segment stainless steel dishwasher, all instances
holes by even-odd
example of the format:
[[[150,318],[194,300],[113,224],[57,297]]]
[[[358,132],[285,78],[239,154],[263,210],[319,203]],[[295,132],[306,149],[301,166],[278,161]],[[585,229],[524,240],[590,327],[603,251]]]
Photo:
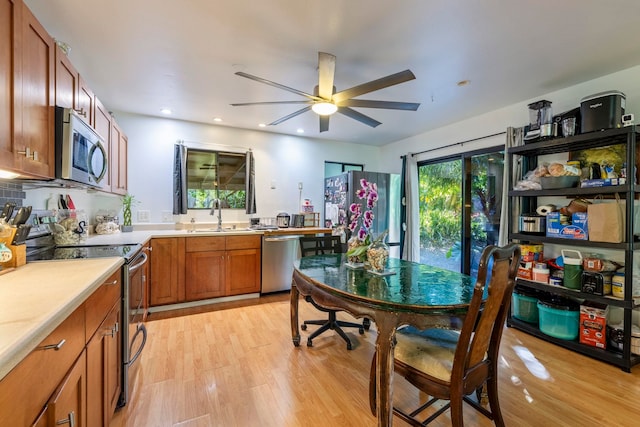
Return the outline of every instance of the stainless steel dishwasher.
[[[289,290],[291,286],[294,262],[299,255],[298,246],[299,235],[287,235],[285,236],[263,236],[262,255],[262,282],[261,293],[268,293]]]

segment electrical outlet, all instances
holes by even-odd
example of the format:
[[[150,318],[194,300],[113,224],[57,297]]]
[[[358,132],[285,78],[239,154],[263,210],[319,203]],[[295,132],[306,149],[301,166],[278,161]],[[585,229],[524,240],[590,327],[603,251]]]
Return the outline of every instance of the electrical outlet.
[[[171,211],[162,211],[162,222],[168,223],[169,222],[173,222],[173,215]]]
[[[138,210],[137,214],[137,218],[138,222],[149,222],[150,218],[150,211],[148,210]]]

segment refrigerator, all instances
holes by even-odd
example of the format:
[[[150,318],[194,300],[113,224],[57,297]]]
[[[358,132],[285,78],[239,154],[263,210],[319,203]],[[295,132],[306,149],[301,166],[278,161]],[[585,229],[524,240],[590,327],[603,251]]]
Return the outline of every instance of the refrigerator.
[[[373,210],[374,218],[371,230],[374,237],[388,229],[389,233],[386,240],[390,247],[390,256],[399,258],[400,229],[401,187],[400,175],[365,171],[350,171],[334,176],[325,178],[324,193],[324,219],[326,227],[344,228],[348,232],[348,226],[350,218],[349,207],[352,203],[362,203],[365,210],[367,201],[357,198],[356,191],[361,188],[360,180],[364,178],[369,182],[376,182],[378,190],[378,200]]]

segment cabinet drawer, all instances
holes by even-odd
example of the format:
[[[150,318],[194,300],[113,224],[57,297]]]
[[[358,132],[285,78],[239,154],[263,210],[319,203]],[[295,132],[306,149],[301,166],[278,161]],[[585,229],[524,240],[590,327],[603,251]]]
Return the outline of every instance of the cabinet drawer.
[[[194,237],[186,239],[186,252],[212,251],[221,250],[225,250],[225,237]]]
[[[119,269],[111,275],[85,302],[86,308],[86,341],[88,341],[105,318],[116,301],[120,299],[121,295],[121,273]]]
[[[0,382],[0,426],[18,426],[31,425],[57,387],[82,351],[85,345],[84,321],[85,317],[85,306],[81,305],[46,338]],[[54,346],[58,344],[64,340],[64,344],[57,350],[50,348],[45,350],[44,346]]]
[[[245,249],[259,249],[261,246],[262,237],[259,235],[254,235],[250,236],[226,236],[226,250]]]

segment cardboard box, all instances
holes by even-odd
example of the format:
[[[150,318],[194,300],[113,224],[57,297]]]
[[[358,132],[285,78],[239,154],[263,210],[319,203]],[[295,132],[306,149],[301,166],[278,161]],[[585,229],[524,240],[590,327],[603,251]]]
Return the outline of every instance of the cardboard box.
[[[607,186],[611,186],[624,185],[626,182],[626,178],[607,178],[603,179],[593,179],[585,180],[581,181],[581,187],[584,188],[602,187]]]
[[[584,212],[573,213],[572,217],[572,225],[564,225],[560,223],[560,212],[549,212],[546,217],[546,236],[550,237],[571,239],[580,240],[588,240],[587,214]]]
[[[606,338],[606,321],[609,305],[592,302],[585,302],[580,306],[579,329],[579,342],[588,345],[600,348],[606,348],[607,341]]]

